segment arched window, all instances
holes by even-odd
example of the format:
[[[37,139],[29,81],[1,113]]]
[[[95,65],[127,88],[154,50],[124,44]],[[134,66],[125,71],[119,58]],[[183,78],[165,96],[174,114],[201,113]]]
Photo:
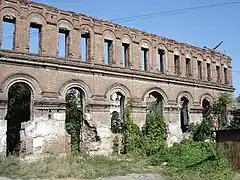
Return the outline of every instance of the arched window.
[[[112,106],[112,110],[113,108],[114,110],[111,114],[111,127],[112,133],[118,134],[119,133],[123,133],[124,129],[124,110],[125,98],[120,92],[116,92],[111,95]]]
[[[14,154],[19,155],[20,149],[20,144],[21,140],[20,138],[21,124],[30,120],[31,110],[31,88],[25,83],[19,82],[14,84],[9,88],[8,97],[8,105],[7,114],[5,118],[7,121],[7,156],[10,155]]]

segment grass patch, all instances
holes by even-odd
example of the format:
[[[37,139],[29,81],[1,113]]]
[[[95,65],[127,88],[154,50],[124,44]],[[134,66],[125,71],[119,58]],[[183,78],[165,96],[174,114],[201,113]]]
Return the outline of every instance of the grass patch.
[[[88,157],[78,156],[74,156],[70,155],[66,157],[60,157],[54,156],[32,162],[28,162],[15,159],[11,157],[7,158],[3,157],[0,158],[0,176],[5,176],[5,177],[26,179],[33,178],[39,178],[43,179],[50,178],[67,178],[88,179],[92,179],[102,177],[106,177],[120,175],[125,175],[133,173],[147,173],[152,172],[150,168],[148,168],[148,164],[146,160],[135,159],[131,159],[126,157],[117,157],[109,156],[111,157],[98,156]]]

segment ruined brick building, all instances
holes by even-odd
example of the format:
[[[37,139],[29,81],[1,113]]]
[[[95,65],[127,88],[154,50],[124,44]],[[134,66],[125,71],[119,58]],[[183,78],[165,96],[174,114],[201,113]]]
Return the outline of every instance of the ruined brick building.
[[[195,121],[200,121],[211,105],[215,97],[221,92],[233,92],[231,58],[215,51],[203,49],[148,33],[84,15],[58,9],[46,5],[20,0],[1,0],[0,9],[0,44],[1,48],[0,53],[0,152],[6,152],[9,139],[7,135],[11,134],[7,117],[9,109],[9,91],[16,83],[21,83],[28,87],[30,96],[29,101],[30,112],[29,118],[22,121],[19,128],[21,145],[27,155],[32,155],[51,152],[68,152],[69,138],[65,130],[66,102],[65,98],[68,91],[72,89],[78,90],[81,104],[89,133],[83,135],[90,153],[107,154],[111,152],[112,137],[111,124],[111,115],[117,112],[123,121],[124,105],[131,98],[133,105],[133,119],[141,128],[144,124],[148,103],[153,101],[157,102],[168,126],[168,139],[175,142],[181,140],[188,124]],[[32,40],[32,34],[36,35],[34,42],[37,47],[33,53]],[[14,27],[10,30],[4,29],[5,23]],[[5,31],[12,32],[13,36],[4,37]],[[62,44],[58,42],[61,37],[65,40]],[[13,40],[9,48],[9,39]],[[8,45],[4,44],[8,38]]]

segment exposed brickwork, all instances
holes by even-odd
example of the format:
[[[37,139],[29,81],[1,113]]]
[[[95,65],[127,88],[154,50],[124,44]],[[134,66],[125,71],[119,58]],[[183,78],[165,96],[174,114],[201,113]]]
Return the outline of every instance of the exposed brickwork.
[[[125,103],[130,97],[133,101],[133,116],[137,124],[142,126],[145,120],[147,104],[146,100],[150,93],[155,92],[163,97],[163,108],[165,120],[169,123],[174,139],[181,140],[180,118],[181,98],[186,97],[189,101],[189,118],[191,122],[202,120],[202,102],[204,98],[212,103],[215,97],[221,92],[233,92],[232,81],[232,72],[231,58],[223,54],[213,51],[203,49],[152,34],[148,33],[84,15],[57,9],[53,7],[37,3],[17,0],[1,0],[0,20],[1,25],[6,14],[16,19],[13,51],[0,49],[0,120],[4,121],[7,110],[8,90],[13,83],[21,81],[28,84],[32,91],[32,108],[31,123],[37,125],[33,131],[39,133],[39,137],[33,133],[30,137],[35,138],[42,137],[39,152],[48,152],[55,148],[54,144],[58,147],[63,143],[61,148],[57,152],[68,151],[68,143],[66,139],[64,122],[65,118],[65,97],[67,90],[73,87],[81,88],[85,95],[85,112],[86,118],[97,130],[100,141],[92,143],[89,147],[93,146],[102,153],[110,153],[110,147],[112,136],[110,130],[110,122],[112,109],[120,107],[112,107],[110,96],[117,92],[122,94],[125,98]],[[29,54],[29,29],[31,21],[41,26],[39,54]],[[59,29],[68,30],[67,51],[66,58],[58,58],[58,37]],[[81,62],[81,34],[89,34],[87,53],[87,62]],[[104,65],[104,40],[111,40],[112,44],[110,50],[111,64]],[[123,67],[122,58],[122,43],[129,45],[127,54],[128,58],[127,67]],[[141,70],[141,48],[148,49],[146,66],[147,70]],[[163,71],[159,72],[157,62],[159,49],[164,52]],[[174,64],[174,54],[180,57],[180,73],[176,75]],[[42,122],[46,128],[51,126],[52,130],[47,130],[46,135],[42,135],[37,128]],[[35,142],[32,140],[25,143],[25,147],[33,154],[39,151],[30,146]],[[207,63],[210,64],[211,79],[207,79]],[[198,73],[198,61],[201,61],[202,79]],[[220,66],[220,78],[217,78],[216,66]],[[190,66],[186,67],[186,59],[190,59]],[[0,150],[5,148],[5,144],[0,143]],[[4,32],[0,26],[0,39]],[[59,137],[59,144],[55,141],[55,137]],[[224,68],[227,68],[227,74],[224,74]],[[52,136],[52,141],[46,140]],[[226,75],[228,80],[223,81]],[[38,145],[40,140],[35,139]],[[49,126],[48,123],[54,123]]]

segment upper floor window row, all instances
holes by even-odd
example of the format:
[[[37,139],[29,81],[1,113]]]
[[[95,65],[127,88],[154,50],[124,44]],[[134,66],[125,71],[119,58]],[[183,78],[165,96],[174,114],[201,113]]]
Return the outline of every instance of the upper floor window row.
[[[16,21],[16,17],[12,15],[7,15],[3,17],[2,30],[2,41],[0,45],[2,49],[13,50],[15,47]],[[140,68],[145,71],[149,70],[151,68],[155,69],[159,72],[164,73],[166,65],[166,53],[162,48],[157,49],[157,53],[156,60],[152,68],[149,63],[150,59],[150,53],[149,48],[143,46],[140,50]],[[30,53],[38,54],[42,54],[42,25],[37,22],[31,22],[29,25],[29,44],[28,49]],[[68,58],[70,53],[70,30],[61,26],[58,30],[58,56],[61,57]],[[89,32],[82,32],[81,35],[79,45],[80,43],[80,57],[82,62],[90,61],[89,60],[91,52],[91,37]],[[203,79],[203,70],[204,70],[202,61],[197,61],[197,71],[194,71],[192,64],[192,60],[189,58],[185,58],[185,63],[184,67],[185,69],[186,77],[189,77],[193,75],[193,72],[196,72],[199,79]],[[104,64],[112,65],[114,61],[114,50],[113,46],[114,44],[113,40],[104,39]],[[124,67],[131,67],[130,43],[122,42],[121,51],[121,65]],[[181,60],[179,55],[174,54],[173,61],[175,75],[179,75],[183,72],[181,66]],[[213,70],[210,63],[206,63],[206,79],[210,82],[212,79],[212,72]],[[224,67],[222,71],[223,73],[223,81],[226,85],[229,82],[228,77],[228,70]],[[221,82],[221,67],[216,66],[216,80],[218,83]]]

